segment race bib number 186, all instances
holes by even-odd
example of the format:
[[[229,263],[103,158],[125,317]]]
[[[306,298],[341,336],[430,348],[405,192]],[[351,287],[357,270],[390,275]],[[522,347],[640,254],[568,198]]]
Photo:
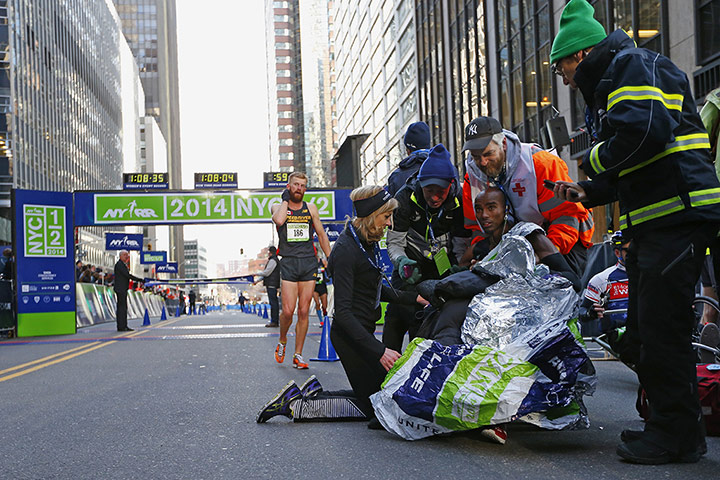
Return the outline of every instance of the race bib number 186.
[[[305,223],[287,223],[287,242],[302,242],[310,240],[309,229],[309,224]]]

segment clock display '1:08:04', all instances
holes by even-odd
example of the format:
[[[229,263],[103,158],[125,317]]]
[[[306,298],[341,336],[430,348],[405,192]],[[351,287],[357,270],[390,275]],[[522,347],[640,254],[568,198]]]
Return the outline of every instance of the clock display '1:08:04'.
[[[218,183],[233,182],[237,181],[236,177],[236,173],[202,173],[197,175],[196,182],[207,183]]]

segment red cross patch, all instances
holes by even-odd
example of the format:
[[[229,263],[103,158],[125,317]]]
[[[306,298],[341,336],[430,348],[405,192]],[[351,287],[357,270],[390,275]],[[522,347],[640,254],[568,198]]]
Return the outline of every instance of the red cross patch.
[[[512,191],[518,194],[518,196],[522,197],[524,192],[526,191],[526,188],[521,186],[521,185],[518,181],[513,189],[512,187]]]

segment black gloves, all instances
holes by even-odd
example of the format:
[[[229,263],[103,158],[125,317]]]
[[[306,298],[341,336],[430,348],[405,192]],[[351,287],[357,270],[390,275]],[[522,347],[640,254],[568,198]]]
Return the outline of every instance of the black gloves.
[[[289,202],[290,200],[290,191],[287,189],[285,189],[282,194],[281,199],[284,201]]]

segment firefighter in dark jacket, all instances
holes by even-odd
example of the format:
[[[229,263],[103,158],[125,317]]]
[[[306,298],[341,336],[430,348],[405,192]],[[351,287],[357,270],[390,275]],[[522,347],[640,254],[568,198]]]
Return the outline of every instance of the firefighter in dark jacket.
[[[391,281],[394,289],[414,291],[419,281],[439,278],[456,271],[458,262],[467,248],[471,232],[464,227],[461,191],[458,186],[456,169],[450,160],[450,154],[441,143],[430,149],[428,157],[419,170],[416,180],[407,184],[394,196],[400,205],[393,214],[393,228],[386,233],[388,254],[395,267]],[[401,351],[404,336],[407,331],[413,339],[421,321],[414,315],[420,311],[420,307],[407,307],[390,304],[386,310],[383,343],[396,350]]]
[[[584,0],[571,0],[565,7],[551,53],[550,63],[566,85],[579,89],[587,103],[586,124],[594,142],[581,165],[592,180],[577,183],[559,182],[554,191],[560,199],[583,202],[587,206],[602,205],[618,199],[620,208],[620,229],[631,241],[626,261],[629,284],[629,311],[621,358],[635,364],[639,379],[647,393],[652,411],[643,431],[623,430],[617,452],[626,461],[647,464],[697,461],[706,451],[702,416],[698,398],[695,357],[690,343],[695,321],[691,308],[696,283],[707,247],[716,237],[720,223],[720,188],[709,157],[709,141],[699,117],[687,77],[666,57],[640,47],[621,29],[606,36],[604,28],[593,17],[593,8]]]
[[[407,181],[415,176],[428,155],[431,140],[429,126],[424,122],[417,122],[411,124],[406,131],[403,140],[406,150],[408,156],[401,161],[396,169],[389,175],[387,191],[393,196],[405,185]]]

